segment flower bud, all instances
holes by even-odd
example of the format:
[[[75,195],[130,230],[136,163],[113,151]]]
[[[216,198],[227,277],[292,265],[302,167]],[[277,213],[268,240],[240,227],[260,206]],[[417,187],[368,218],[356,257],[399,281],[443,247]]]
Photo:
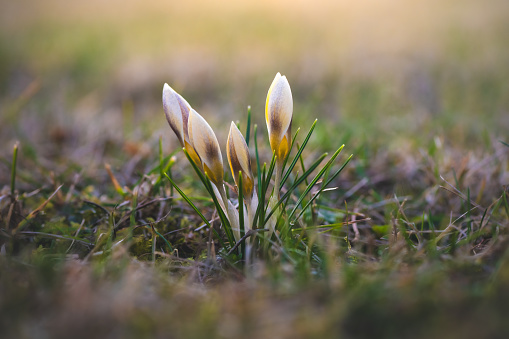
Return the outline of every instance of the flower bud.
[[[191,108],[189,116],[188,127],[189,138],[192,146],[201,160],[204,170],[215,185],[219,187],[223,185],[224,172],[221,151],[216,137],[212,129],[205,119],[193,109]]]
[[[201,167],[200,160],[190,142],[188,131],[188,124],[189,114],[191,107],[187,101],[180,95],[172,89],[169,85],[165,83],[163,89],[163,95],[162,100],[166,118],[170,126],[176,135],[182,147],[184,147],[197,166]]]
[[[237,187],[239,183],[239,172],[242,172],[243,195],[246,200],[250,201],[253,195],[254,179],[251,168],[251,161],[248,147],[243,136],[235,124],[232,121],[226,147],[228,160],[233,177]]]
[[[269,139],[271,148],[277,157],[279,161],[283,161],[289,153],[291,140],[291,126],[293,110],[293,100],[290,86],[287,79],[278,72],[273,81],[269,89],[267,96],[265,113],[267,126],[269,134]]]

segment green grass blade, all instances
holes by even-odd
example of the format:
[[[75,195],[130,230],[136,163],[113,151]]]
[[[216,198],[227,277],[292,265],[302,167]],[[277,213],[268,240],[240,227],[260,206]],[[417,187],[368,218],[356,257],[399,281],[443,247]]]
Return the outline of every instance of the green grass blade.
[[[326,189],[331,182],[339,175],[349,162],[353,156],[354,155],[350,155],[341,167],[327,180],[326,180],[319,190],[305,205],[302,209],[300,213],[295,218],[291,224],[294,224],[300,217],[311,203],[316,199],[317,199],[324,189]]]
[[[308,226],[304,228],[294,228],[293,227],[292,232],[299,232],[305,230],[310,230],[326,228],[340,228],[348,224],[348,222],[339,222],[341,223],[336,223],[324,225],[320,225]]]
[[[266,194],[267,191],[270,184],[270,180],[273,174],[275,167],[276,161],[276,157],[274,151],[272,157],[269,167],[263,189],[262,190],[262,194]]]
[[[466,218],[467,224],[467,234],[470,238],[472,231],[472,227],[471,208],[470,189],[468,186],[467,191],[467,202],[466,200],[467,208],[467,214]]]
[[[250,133],[251,127],[251,106],[248,106],[247,111],[248,109],[247,122],[245,137],[246,143],[249,148]]]
[[[212,184],[209,179],[207,176],[206,180],[207,178],[206,186],[207,184],[207,189],[213,193],[209,194],[211,195],[222,224],[228,239],[230,246],[224,248],[228,250],[235,245],[235,240],[231,226],[231,225],[228,218],[222,209],[218,199],[214,193],[213,192],[212,188]],[[225,204],[225,208],[228,208],[227,204],[229,203],[226,201],[223,203]]]
[[[209,188],[207,184],[208,180],[205,175],[201,170],[194,162],[187,151],[183,148],[184,153],[198,176],[210,195],[214,195],[214,194],[211,188],[209,191]]]
[[[284,183],[285,183],[300,157],[310,138],[316,125],[317,121],[316,119],[315,119],[301,147],[298,151],[292,162],[283,177],[281,181],[280,187],[283,187]]]
[[[507,198],[507,191],[504,191],[503,194],[504,209],[505,209],[507,217],[509,217],[509,204]]]
[[[171,254],[172,251],[173,253],[173,248],[169,242],[162,234],[158,232],[156,228],[152,226],[153,231],[162,239],[163,239],[163,240],[167,246]]]
[[[261,194],[265,197],[266,194],[270,185],[271,178],[275,169],[276,159],[275,153],[273,153],[272,159],[267,172],[264,171],[264,175],[262,192]],[[261,205],[259,203],[258,208],[262,208],[262,212],[264,216],[266,212],[265,212],[268,206]],[[262,220],[264,219],[259,219]]]
[[[239,218],[240,238],[241,238],[245,235],[244,214],[244,205],[243,188],[242,175],[242,171],[239,171],[238,188],[238,192]],[[245,258],[246,251],[245,250],[245,242],[242,242],[240,246],[241,248],[242,257]]]
[[[258,195],[260,198],[261,194],[263,185],[262,186],[261,174],[261,170],[259,156],[258,148],[257,131],[257,126],[255,123],[254,128],[254,138],[255,150],[256,164],[258,183],[257,181],[258,187]]]
[[[274,212],[291,194],[310,174],[314,171],[328,154],[324,153],[319,157],[301,177],[297,179],[294,183],[288,190],[281,198],[276,205],[272,211],[265,217],[263,226],[264,225],[268,222],[268,221]]]
[[[287,163],[290,154],[292,150],[295,143],[295,141],[300,131],[300,128],[298,128],[292,139],[292,140],[288,154],[288,155],[284,160],[282,168],[282,172],[284,173]]]
[[[211,183],[209,179],[197,166],[192,160],[188,153],[184,148],[184,152],[189,161],[202,182],[213,201],[219,216],[224,229],[228,239],[232,247],[235,243],[232,231],[231,226],[228,219],[224,213],[218,200],[212,188]],[[223,202],[225,203],[225,208],[227,208],[227,202]],[[221,244],[226,248],[224,243]]]
[[[164,174],[165,176],[181,196],[198,215],[207,226],[212,229],[215,234],[223,247],[227,248],[226,247],[225,243],[223,242],[220,236],[217,232],[211,225],[209,221],[199,210],[189,198],[178,186],[165,172]]]
[[[258,227],[258,220],[264,220],[263,216],[265,201],[265,193],[262,194],[262,189],[265,185],[266,171],[266,164],[264,164],[263,170],[260,171],[261,182],[258,186],[260,192],[258,195],[258,204],[253,221],[253,228]]]
[[[136,224],[136,210],[138,202],[138,200],[139,186],[136,186],[133,191],[133,194],[131,203],[130,224],[128,235],[128,241],[132,240],[133,235],[133,231]]]
[[[11,170],[11,183],[10,187],[11,191],[11,196],[14,197],[15,189],[16,168],[17,167],[18,147],[18,143],[15,143],[14,147],[13,148],[13,154]]]
[[[306,170],[302,154],[299,157],[300,163],[303,173],[307,172],[306,171]],[[306,178],[305,182],[307,186],[309,184]],[[302,148],[297,144],[298,149],[300,150]]]
[[[333,155],[329,161],[326,164],[319,172],[310,183],[306,188],[304,192],[301,195],[295,205],[295,206],[288,216],[289,220],[293,216],[297,209],[299,205],[312,188],[316,183],[324,174],[327,170],[333,163],[336,158],[340,153],[344,147],[344,145],[342,145]]]
[[[165,176],[168,180],[175,188],[177,191],[182,197],[189,205],[200,217],[207,225],[209,227],[211,227],[209,221],[200,211],[189,198],[178,186],[165,172],[164,174]]]

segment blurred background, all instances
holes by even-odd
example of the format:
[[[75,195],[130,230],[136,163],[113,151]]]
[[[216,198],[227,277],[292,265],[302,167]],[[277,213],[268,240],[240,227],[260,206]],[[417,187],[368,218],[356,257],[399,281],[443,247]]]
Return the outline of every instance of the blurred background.
[[[78,1],[50,0],[0,0],[0,136],[2,157],[11,154],[14,141],[20,141],[24,155],[64,163],[75,162],[90,168],[101,165],[107,155],[114,155],[110,161],[120,166],[127,157],[157,155],[157,140],[163,135],[166,154],[179,146],[164,119],[161,102],[162,87],[166,81],[210,122],[224,148],[230,120],[240,120],[245,127],[247,105],[252,105],[254,121],[263,127],[260,134],[265,135],[264,107],[267,90],[277,71],[288,76],[294,99],[294,126],[306,129],[316,117],[320,120],[310,146],[316,149],[328,149],[347,143],[348,153],[364,149],[379,150],[408,154],[421,148],[445,144],[462,149],[491,146],[493,140],[506,139],[509,122],[509,0],[441,0],[412,1],[392,0],[251,1],[203,0],[181,1],[98,0]]]

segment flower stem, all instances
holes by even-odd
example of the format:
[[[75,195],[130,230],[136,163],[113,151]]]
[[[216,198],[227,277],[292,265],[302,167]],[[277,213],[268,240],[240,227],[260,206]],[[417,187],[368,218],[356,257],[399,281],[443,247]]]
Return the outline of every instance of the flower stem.
[[[274,193],[275,193],[277,197],[277,201],[279,201],[280,197],[280,187],[282,176],[282,170],[283,162],[278,160],[277,158],[276,166],[276,170],[275,168],[276,173],[274,189]]]

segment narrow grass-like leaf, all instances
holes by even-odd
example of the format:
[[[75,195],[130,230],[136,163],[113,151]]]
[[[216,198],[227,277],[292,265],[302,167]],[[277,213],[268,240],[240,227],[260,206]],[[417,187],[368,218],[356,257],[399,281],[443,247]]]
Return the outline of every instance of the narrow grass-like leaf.
[[[248,147],[249,145],[250,136],[251,124],[251,106],[248,106],[247,111],[248,111],[247,118],[247,123],[245,137],[246,143]]]
[[[407,225],[406,220],[400,217],[401,215],[400,211],[398,209],[397,227],[404,238],[407,245],[410,249],[414,249],[415,247],[415,245],[410,238],[408,232],[407,228],[403,225]]]
[[[258,227],[258,220],[264,220],[261,216],[262,212],[264,209],[263,207],[265,203],[265,194],[262,194],[262,189],[265,185],[266,169],[266,163],[264,163],[263,169],[260,170],[260,179],[258,187],[259,191],[258,198],[258,205],[256,210],[255,213],[253,221],[253,228]]]
[[[162,142],[162,138],[160,135],[159,140],[159,144],[158,142],[159,150],[159,171],[160,177],[163,177],[163,149]]]
[[[507,191],[504,191],[503,193],[503,197],[504,207],[506,212],[506,216],[509,217],[509,204],[507,198]]]
[[[156,242],[157,240],[155,230],[153,226],[154,225],[151,225],[152,231],[152,250],[151,255],[152,261],[154,264],[155,260]]]
[[[184,148],[184,152],[189,161],[205,187],[207,191],[213,200],[215,206],[228,239],[232,247],[235,243],[235,240],[233,234],[230,223],[223,210],[213,190],[212,185],[209,179],[197,166],[192,160],[188,152]],[[227,201],[224,200],[225,208],[228,208]],[[223,245],[224,248],[224,242]]]
[[[205,186],[206,185],[208,190],[212,192],[210,195],[211,195],[222,224],[228,239],[230,246],[224,248],[227,250],[233,246],[235,245],[235,240],[231,226],[231,225],[228,218],[225,214],[215,194],[213,193],[212,184],[207,175],[206,179],[207,179]],[[229,202],[225,201],[224,200],[225,208],[228,208],[227,204]]]
[[[160,233],[159,233],[155,227],[151,225],[152,226],[152,230],[165,242],[171,254],[172,251],[173,253],[173,248],[167,239]],[[163,174],[164,176],[164,173]]]
[[[207,181],[208,181],[204,174],[197,166],[194,162],[189,154],[185,148],[183,148],[184,153],[187,158],[189,162],[192,166],[198,176],[203,184],[206,188],[209,194],[210,195],[214,194],[212,190],[208,190]]]
[[[128,240],[129,242],[132,238],[133,234],[133,230],[136,224],[136,220],[135,216],[136,216],[138,198],[139,186],[136,186],[133,192],[131,204],[130,221],[129,229],[128,234]]]
[[[298,215],[290,224],[294,224],[300,217],[311,203],[316,199],[318,198],[318,197],[338,175],[339,175],[349,162],[353,156],[354,155],[350,155],[341,167],[326,181],[324,183],[316,194],[307,202]]]
[[[274,212],[292,193],[314,170],[318,167],[323,160],[328,154],[329,153],[324,153],[313,163],[307,171],[307,172],[297,179],[294,183],[281,198],[276,205],[272,211],[267,215],[265,217],[264,225],[266,224]]]
[[[264,166],[262,170],[260,170],[260,179],[258,187],[260,191],[258,195],[258,200],[259,198],[257,209],[256,209],[253,221],[253,228],[259,226],[258,224],[258,220],[264,220],[264,215],[265,197],[265,193],[262,188],[265,186],[266,174],[266,163],[264,163]]]
[[[23,232],[19,232],[19,234],[27,235],[38,236],[46,238],[52,238],[56,239],[67,240],[77,242],[87,246],[92,246],[95,244],[86,241],[80,238],[73,236],[60,235],[56,234],[40,232],[32,231],[21,231]]]
[[[114,187],[118,194],[124,197],[126,196],[126,192],[123,190],[115,176],[112,170],[111,171],[111,167],[109,164],[105,163],[105,165],[104,165],[107,172]],[[137,182],[139,183],[144,178],[142,178]]]
[[[328,153],[324,153],[312,164],[302,176],[296,178],[293,184],[292,185],[279,201],[277,205],[278,206],[283,203],[283,208],[286,209],[286,203],[289,199],[290,196],[298,186],[304,182],[305,182],[306,178],[313,173],[316,168],[320,165],[323,160],[327,157]]]
[[[306,171],[306,170],[302,154],[301,154],[299,158],[301,167],[304,174]],[[309,183],[307,179],[305,181],[306,186],[307,185],[309,184]],[[301,148],[297,143],[298,150],[302,149]]]
[[[261,168],[260,164],[258,148],[257,131],[257,126],[255,123],[254,128],[254,136],[255,152],[256,164],[258,183],[258,195],[260,198],[262,190],[261,175]]]
[[[11,171],[11,183],[10,188],[11,192],[11,196],[14,197],[15,189],[16,169],[17,165],[18,149],[18,143],[16,142],[13,148],[13,153]]]
[[[293,137],[292,140],[289,151],[288,150],[288,155],[284,160],[282,168],[282,171],[284,174],[286,166],[289,158],[290,158],[289,155],[291,152],[295,143],[295,141],[300,131],[300,128],[298,128]],[[279,186],[282,187],[282,186],[283,185]]]
[[[173,163],[172,159],[171,158],[177,153],[179,149],[177,149],[168,155],[163,157],[163,164],[165,164],[162,169],[166,169],[168,166],[168,165]],[[160,160],[157,165],[149,170],[147,173],[147,175],[148,175],[160,172]],[[167,172],[165,171],[163,170],[163,172]]]
[[[57,188],[45,201],[34,210],[25,218],[20,222],[14,230],[13,232],[14,234],[20,231],[21,231],[27,226],[28,222],[41,212],[57,193],[63,186],[63,184],[58,187]]]
[[[274,151],[272,157],[269,167],[264,185],[262,192],[262,194],[265,194],[267,191],[270,184],[270,180],[273,174],[275,167],[276,161],[276,157]]]
[[[271,162],[269,166],[269,168],[266,173],[265,170],[265,165],[264,163],[263,180],[263,187],[261,193],[265,201],[265,196],[267,193],[268,189],[270,185],[271,178],[275,168],[276,162],[276,157],[274,151],[273,154]],[[262,211],[262,213],[264,216],[268,207],[268,203],[265,207],[265,204],[259,204],[257,208],[257,212],[260,208]],[[264,220],[261,217],[260,220]],[[261,226],[265,225],[265,223],[262,225]]]
[[[284,183],[285,183],[296,164],[299,159],[299,158],[307,144],[316,125],[317,121],[316,119],[315,119],[305,139],[302,144],[301,148],[299,149],[297,153],[283,177],[281,181],[280,187],[283,187]]]
[[[171,167],[175,164],[175,160],[174,156],[178,150],[173,151],[169,156],[163,157],[162,138],[159,138],[159,164],[155,167],[150,170],[147,174],[149,175],[154,173],[159,172],[159,176],[156,181],[153,187],[154,191],[158,191],[162,184],[165,172],[171,177],[172,177]],[[171,191],[170,193],[173,197],[173,186],[171,186]],[[137,184],[139,184],[142,180],[141,178]]]
[[[290,213],[288,218],[291,219],[294,214],[296,211],[299,205],[312,188],[316,183],[323,175],[327,169],[331,166],[336,158],[340,153],[344,147],[344,145],[342,145],[332,156],[331,158],[326,164],[319,172],[306,188],[299,198],[293,209]]]
[[[178,186],[165,172],[164,174],[165,176],[181,196],[198,215],[207,226],[212,229],[215,234],[221,243],[224,248],[225,245],[221,238],[217,232],[211,225],[209,221],[200,211],[189,198]]]
[[[470,236],[472,232],[472,228],[471,209],[471,204],[470,193],[470,189],[468,186],[467,191],[467,198],[466,202],[467,206],[467,234]]]
[[[245,233],[244,216],[244,205],[243,188],[242,175],[242,171],[239,171],[238,188],[238,194],[239,216],[240,238],[244,237]],[[242,257],[245,258],[246,252],[245,247],[245,243],[244,241],[241,245],[241,249]]]

